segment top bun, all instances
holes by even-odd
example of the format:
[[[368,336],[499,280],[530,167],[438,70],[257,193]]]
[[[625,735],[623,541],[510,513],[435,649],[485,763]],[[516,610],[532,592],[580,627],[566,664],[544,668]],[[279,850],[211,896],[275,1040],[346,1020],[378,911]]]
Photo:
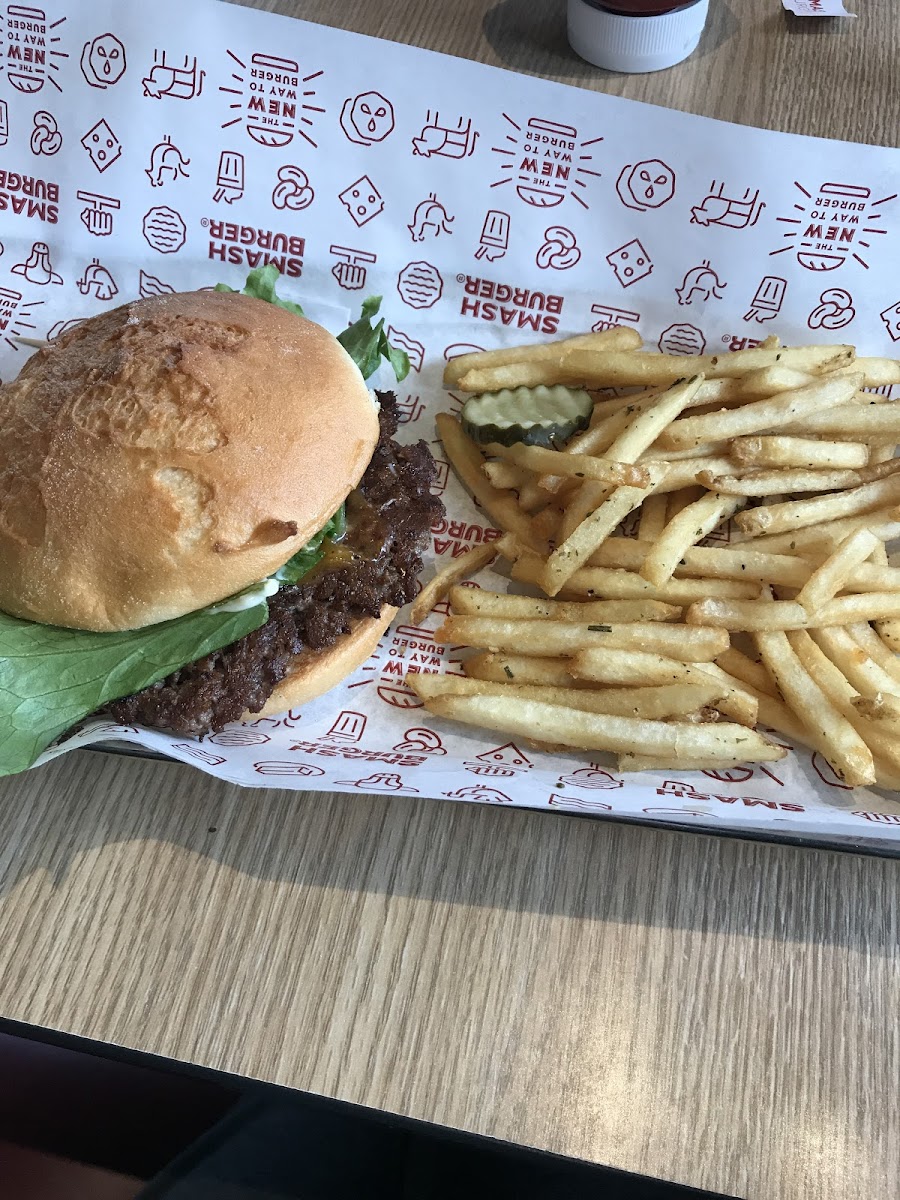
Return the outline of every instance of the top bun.
[[[216,602],[273,573],[324,525],[359,481],[372,456],[378,435],[377,410],[356,365],[332,335],[315,323],[243,294],[200,291],[143,299],[88,319],[31,357],[16,381],[0,386],[0,610],[41,623],[102,631],[133,629],[173,618]]]

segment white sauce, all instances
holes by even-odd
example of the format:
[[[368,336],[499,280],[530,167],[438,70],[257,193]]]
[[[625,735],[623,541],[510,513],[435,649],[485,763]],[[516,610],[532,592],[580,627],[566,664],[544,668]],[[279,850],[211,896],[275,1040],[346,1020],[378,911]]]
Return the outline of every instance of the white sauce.
[[[279,590],[280,584],[276,577],[270,577],[238,594],[210,607],[206,611],[208,615],[214,615],[222,613],[235,613],[244,611],[257,606]]]

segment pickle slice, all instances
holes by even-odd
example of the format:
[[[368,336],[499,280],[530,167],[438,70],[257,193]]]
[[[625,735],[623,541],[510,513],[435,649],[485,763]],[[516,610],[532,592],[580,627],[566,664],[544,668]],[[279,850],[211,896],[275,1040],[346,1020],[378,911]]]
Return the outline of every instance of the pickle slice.
[[[560,449],[573,435],[588,426],[593,404],[588,392],[560,386],[521,387],[474,395],[466,401],[462,411],[463,426],[473,440],[482,445],[495,443],[507,446],[520,443]]]

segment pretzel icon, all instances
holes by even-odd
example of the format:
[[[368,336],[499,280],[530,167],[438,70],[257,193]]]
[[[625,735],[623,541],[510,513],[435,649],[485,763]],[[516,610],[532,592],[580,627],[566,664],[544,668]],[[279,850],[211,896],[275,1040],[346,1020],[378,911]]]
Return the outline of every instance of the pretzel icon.
[[[278,181],[273,190],[272,197],[272,203],[278,209],[303,210],[311,204],[314,198],[314,192],[304,171],[294,165],[286,165],[279,168],[277,175]]]
[[[839,288],[831,288],[823,291],[820,296],[820,303],[811,313],[808,319],[808,324],[811,329],[823,328],[829,330],[835,330],[843,328],[853,320],[856,314],[852,296],[846,290]]]
[[[562,270],[575,266],[581,258],[581,250],[577,247],[575,235],[566,227],[554,226],[545,229],[544,242],[538,250],[535,262],[540,269],[554,268]]]
[[[30,142],[32,154],[51,156],[56,154],[62,146],[62,137],[55,119],[52,114],[44,110],[38,110],[33,117],[34,127],[32,132]]]

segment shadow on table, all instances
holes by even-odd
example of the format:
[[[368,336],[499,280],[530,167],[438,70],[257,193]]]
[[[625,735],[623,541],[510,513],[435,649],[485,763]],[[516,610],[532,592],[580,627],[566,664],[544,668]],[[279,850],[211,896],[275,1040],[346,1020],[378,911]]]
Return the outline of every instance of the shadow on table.
[[[558,0],[499,0],[483,15],[482,30],[485,38],[504,67],[513,71],[577,83],[589,83],[605,90],[618,91],[614,82],[629,79],[627,75],[601,70],[580,59],[568,45],[566,23],[566,5]],[[712,54],[738,31],[739,23],[726,0],[711,0],[707,26],[693,57],[701,59]]]
[[[711,934],[744,935],[808,944],[849,943],[873,953],[895,953],[896,921],[890,898],[898,864],[894,861],[682,832],[669,832],[563,815],[391,796],[322,796],[310,793],[238,789],[187,767],[81,751],[38,770],[0,783],[0,896],[41,870],[60,884],[85,854],[105,844],[140,841],[173,843],[251,877],[309,887],[413,896],[436,902],[573,916],[592,921],[692,929]]]

